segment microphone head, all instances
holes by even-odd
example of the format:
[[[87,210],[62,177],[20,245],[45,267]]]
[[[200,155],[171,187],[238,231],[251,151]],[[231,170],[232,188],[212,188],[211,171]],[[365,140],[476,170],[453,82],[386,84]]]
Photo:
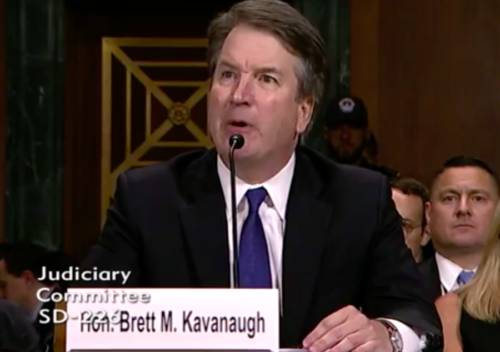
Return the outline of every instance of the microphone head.
[[[241,149],[244,145],[245,141],[243,136],[240,134],[233,134],[229,139],[229,144],[232,148],[237,149]]]

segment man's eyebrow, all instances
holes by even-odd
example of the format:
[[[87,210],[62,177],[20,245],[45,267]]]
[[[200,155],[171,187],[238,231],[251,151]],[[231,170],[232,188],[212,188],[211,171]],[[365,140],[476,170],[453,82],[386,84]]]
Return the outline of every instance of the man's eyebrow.
[[[224,59],[223,59],[220,61],[218,66],[223,66],[228,67],[232,69],[237,69],[238,67],[237,65],[228,61]]]
[[[282,72],[279,68],[270,66],[265,66],[263,67],[258,68],[255,70],[259,73],[269,73],[282,74]]]
[[[255,68],[255,71],[260,74],[265,73],[272,73],[281,75],[282,71],[278,68],[273,66],[261,66],[263,67],[259,67]],[[238,65],[235,64],[227,60],[223,59],[219,62],[219,66],[222,66],[230,68],[235,70],[239,68]]]

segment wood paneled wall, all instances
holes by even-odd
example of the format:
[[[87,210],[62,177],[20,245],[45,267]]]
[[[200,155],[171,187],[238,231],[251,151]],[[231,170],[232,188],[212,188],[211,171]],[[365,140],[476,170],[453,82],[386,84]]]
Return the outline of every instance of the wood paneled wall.
[[[369,110],[371,123],[378,140],[380,157],[383,162],[407,175],[429,182],[433,172],[445,160],[455,155],[468,154],[482,158],[500,171],[500,140],[498,136],[500,126],[500,0],[469,1],[465,0],[383,0],[351,0],[351,82],[352,92],[365,100]]]

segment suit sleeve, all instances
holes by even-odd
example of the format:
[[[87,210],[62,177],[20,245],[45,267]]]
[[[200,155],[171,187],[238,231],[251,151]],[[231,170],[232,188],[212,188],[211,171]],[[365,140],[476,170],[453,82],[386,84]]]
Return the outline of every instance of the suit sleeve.
[[[128,279],[124,283],[123,276],[117,275],[115,281],[94,281],[80,282],[78,286],[89,287],[129,287],[140,286],[140,262],[139,258],[141,250],[141,244],[139,232],[137,228],[132,221],[131,196],[132,191],[126,173],[119,176],[117,182],[117,187],[113,204],[109,207],[106,221],[99,240],[98,244],[91,249],[83,265],[83,270],[92,270],[96,267],[98,272],[121,272],[130,273]]]
[[[365,284],[363,311],[369,318],[384,318],[397,320],[419,332],[426,332],[441,335],[441,324],[431,296],[425,288],[423,279],[412,256],[410,251],[405,244],[400,218],[393,203],[389,183],[385,177],[381,182],[376,230],[371,245],[369,270]]]

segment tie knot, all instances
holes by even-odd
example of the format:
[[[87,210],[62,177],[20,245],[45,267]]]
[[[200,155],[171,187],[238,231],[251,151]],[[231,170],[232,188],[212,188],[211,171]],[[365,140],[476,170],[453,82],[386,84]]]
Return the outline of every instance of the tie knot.
[[[248,190],[246,194],[246,197],[248,201],[249,205],[249,213],[256,213],[267,195],[267,192],[265,188],[261,187],[260,188]]]
[[[459,274],[457,281],[459,285],[463,285],[468,283],[472,278],[474,275],[474,271],[470,271],[464,270]]]

